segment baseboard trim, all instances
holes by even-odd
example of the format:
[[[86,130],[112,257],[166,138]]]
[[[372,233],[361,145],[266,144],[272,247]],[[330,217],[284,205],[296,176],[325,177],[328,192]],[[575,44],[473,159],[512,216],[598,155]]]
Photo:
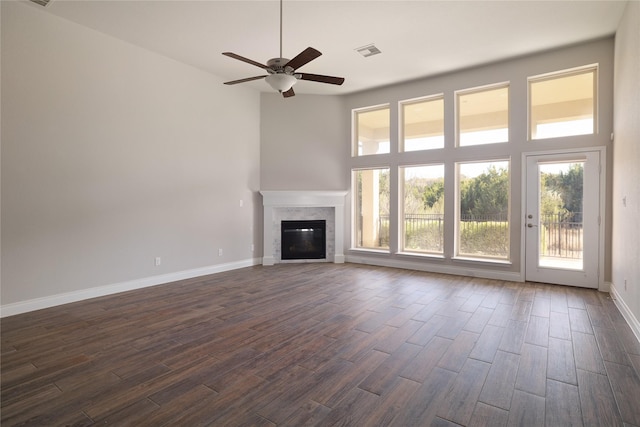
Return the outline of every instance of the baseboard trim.
[[[262,264],[265,266],[271,266],[275,264],[275,258],[271,256],[266,256],[262,258]]]
[[[0,306],[0,318],[6,317],[84,300],[163,284],[243,268],[261,264],[262,260],[259,258],[255,258],[245,260],[170,273],[108,285],[91,288],[23,301]]]
[[[609,293],[612,295],[614,303],[619,310],[626,321],[630,327],[636,338],[640,343],[640,322],[635,316],[622,297],[621,297],[613,283],[611,283]]]
[[[419,263],[395,259],[372,257],[353,255],[346,255],[346,262],[387,267],[438,273],[498,280],[504,280],[518,282],[523,282],[519,272],[505,272],[490,270],[470,268],[471,267],[458,267],[447,265],[439,265],[423,263]]]

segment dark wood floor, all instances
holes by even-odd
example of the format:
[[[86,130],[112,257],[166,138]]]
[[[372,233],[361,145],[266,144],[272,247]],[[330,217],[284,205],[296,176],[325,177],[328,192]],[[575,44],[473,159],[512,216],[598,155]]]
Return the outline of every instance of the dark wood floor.
[[[267,425],[441,426],[454,425],[517,426],[640,425],[640,345],[607,294],[590,290],[530,283],[515,283],[346,264],[288,264],[269,267],[254,267],[57,307],[2,319],[1,425],[217,425],[234,426]]]

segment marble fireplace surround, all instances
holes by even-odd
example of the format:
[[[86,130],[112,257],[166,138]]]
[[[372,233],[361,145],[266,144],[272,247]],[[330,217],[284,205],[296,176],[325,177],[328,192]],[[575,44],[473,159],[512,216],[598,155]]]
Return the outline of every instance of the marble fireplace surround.
[[[264,215],[264,234],[263,265],[272,265],[280,261],[276,247],[280,242],[280,237],[275,231],[280,230],[280,220],[285,219],[327,219],[327,260],[336,263],[345,263],[344,248],[344,219],[345,197],[348,191],[260,191],[263,197]],[[323,218],[317,217],[329,215],[332,210],[334,218]],[[330,234],[329,229],[332,224],[334,232]],[[294,218],[297,214],[300,218]]]

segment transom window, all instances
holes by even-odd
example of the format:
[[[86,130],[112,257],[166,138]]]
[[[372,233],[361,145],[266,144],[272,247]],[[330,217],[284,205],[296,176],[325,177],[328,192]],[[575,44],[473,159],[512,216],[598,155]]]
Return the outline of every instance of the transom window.
[[[358,110],[354,111],[354,146],[353,150],[354,156],[361,156],[390,153],[390,110],[388,105],[362,110]]]
[[[405,152],[423,150],[444,148],[444,100],[442,95],[438,96],[408,101],[400,103],[401,123],[402,121],[400,144],[400,150]]]
[[[509,87],[505,84],[488,88],[476,89],[461,91],[456,93],[457,104],[457,146],[467,146],[505,142],[509,142]]]
[[[543,76],[529,78],[529,125],[530,139],[534,140],[567,136],[591,134],[595,133],[596,77],[597,68],[593,66],[577,70],[561,72]]]

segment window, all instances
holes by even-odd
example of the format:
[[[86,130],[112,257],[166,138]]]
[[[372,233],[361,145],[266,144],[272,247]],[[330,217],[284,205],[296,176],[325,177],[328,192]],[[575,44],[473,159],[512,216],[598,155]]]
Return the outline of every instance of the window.
[[[529,119],[530,139],[534,140],[575,135],[593,134],[595,131],[596,67],[567,72],[555,73],[550,76],[534,77],[529,79]]]
[[[359,156],[390,153],[390,110],[388,106],[384,106],[365,110],[354,111],[354,148],[353,152],[355,156]]]
[[[458,257],[488,258],[509,260],[509,160],[499,161],[464,163],[457,163],[457,241],[456,252]]]
[[[457,93],[457,138],[458,146],[467,146],[496,143],[508,142],[509,138],[509,89],[508,85],[487,88],[462,91]]]
[[[402,217],[402,251],[407,252],[443,254],[444,222],[444,164],[437,165],[409,166],[399,168],[402,187],[402,198],[403,202]]]
[[[402,132],[400,140],[400,150],[405,152],[423,150],[444,148],[444,100],[442,96],[438,96],[424,99],[404,102],[400,104],[402,128]]]
[[[389,168],[378,168],[374,169],[353,170],[354,206],[354,246],[358,248],[373,249],[389,249],[389,224],[390,220],[389,213],[390,199]]]

